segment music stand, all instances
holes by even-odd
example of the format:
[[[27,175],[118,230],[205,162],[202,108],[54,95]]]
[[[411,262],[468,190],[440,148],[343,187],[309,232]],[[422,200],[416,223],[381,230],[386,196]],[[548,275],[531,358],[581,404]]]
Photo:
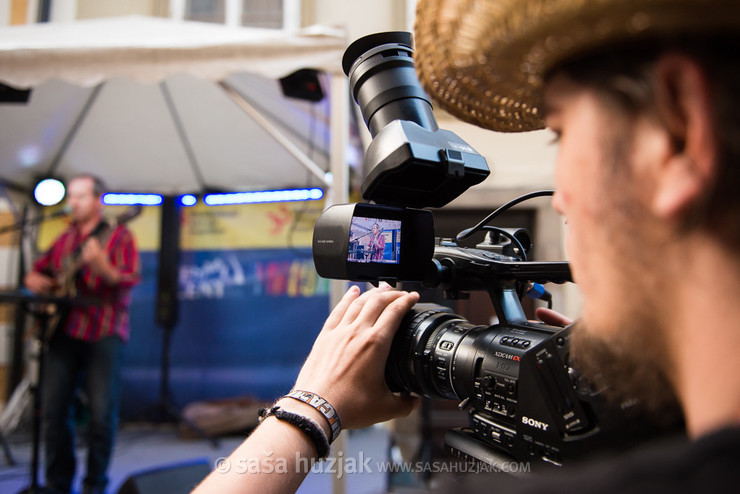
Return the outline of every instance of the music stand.
[[[0,296],[0,303],[12,303],[37,318],[40,328],[34,336],[31,358],[32,366],[30,373],[30,385],[33,407],[31,480],[30,485],[20,493],[41,493],[47,491],[39,485],[38,474],[40,462],[40,448],[42,413],[43,408],[42,397],[44,370],[44,359],[49,329],[48,325],[51,316],[48,312],[32,310],[28,307],[34,304],[54,305],[57,311],[75,305],[90,305],[99,301],[91,299],[72,298],[47,295],[38,295],[23,291],[1,291]]]

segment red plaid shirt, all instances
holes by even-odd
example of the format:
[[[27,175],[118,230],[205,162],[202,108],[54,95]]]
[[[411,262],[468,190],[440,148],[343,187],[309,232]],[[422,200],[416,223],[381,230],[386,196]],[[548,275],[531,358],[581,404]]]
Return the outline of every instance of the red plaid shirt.
[[[115,286],[109,285],[87,265],[83,265],[76,276],[75,285],[78,297],[97,299],[101,301],[93,305],[74,305],[70,308],[64,329],[65,333],[74,338],[86,341],[96,341],[107,336],[117,335],[125,342],[129,338],[129,310],[131,289],[140,281],[139,257],[132,234],[123,225],[118,225],[107,238],[103,246],[111,263],[122,275],[119,283]],[[79,249],[87,237],[83,237],[77,226],[73,223],[60,235],[48,251],[34,263],[33,270],[55,277],[64,270],[65,259],[79,254]]]

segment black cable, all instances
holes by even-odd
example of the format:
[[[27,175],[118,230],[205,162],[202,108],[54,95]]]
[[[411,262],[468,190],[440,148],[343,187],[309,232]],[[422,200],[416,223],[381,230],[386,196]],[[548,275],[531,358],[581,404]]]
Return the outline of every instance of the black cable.
[[[483,225],[481,229],[495,232],[506,237],[514,243],[521,253],[522,261],[527,261],[527,255],[526,251],[521,243],[514,235],[507,231],[501,228],[488,225]]]
[[[459,232],[456,237],[456,241],[461,241],[469,237],[473,234],[479,231],[493,219],[503,212],[520,203],[530,199],[546,196],[552,196],[555,191],[553,190],[541,190],[522,195],[510,201],[497,209],[473,227]]]

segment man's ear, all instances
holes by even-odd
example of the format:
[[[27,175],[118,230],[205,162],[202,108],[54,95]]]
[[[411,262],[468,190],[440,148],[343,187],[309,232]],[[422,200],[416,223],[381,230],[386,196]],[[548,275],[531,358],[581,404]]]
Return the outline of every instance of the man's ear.
[[[660,121],[671,138],[672,150],[657,171],[653,210],[656,215],[666,218],[677,219],[701,199],[707,188],[716,178],[716,166],[717,149],[708,78],[703,68],[692,59],[680,54],[665,54],[656,62],[655,81],[655,104]]]

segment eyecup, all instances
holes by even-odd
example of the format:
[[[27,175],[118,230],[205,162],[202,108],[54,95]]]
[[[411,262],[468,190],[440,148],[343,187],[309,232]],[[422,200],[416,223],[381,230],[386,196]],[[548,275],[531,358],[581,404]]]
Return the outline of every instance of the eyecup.
[[[401,31],[391,31],[372,34],[358,39],[349,45],[344,54],[342,60],[342,65],[344,73],[348,76],[351,68],[355,61],[365,53],[375,47],[385,44],[395,43],[406,46],[413,49],[413,40],[411,32]]]

